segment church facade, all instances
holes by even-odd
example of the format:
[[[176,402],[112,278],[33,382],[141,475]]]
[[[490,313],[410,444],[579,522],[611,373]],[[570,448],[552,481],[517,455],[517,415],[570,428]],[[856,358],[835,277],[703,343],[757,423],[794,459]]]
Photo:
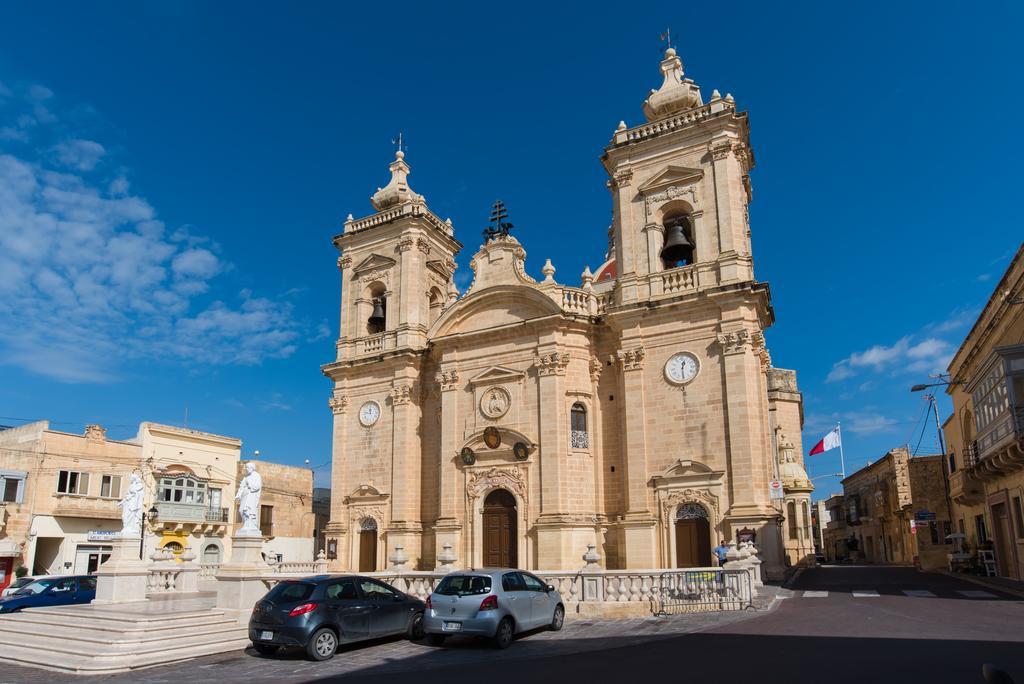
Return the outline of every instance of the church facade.
[[[460,295],[455,286],[456,257],[462,249],[450,221],[439,219],[409,184],[409,167],[400,150],[390,167],[391,181],[371,197],[375,213],[357,220],[349,216],[335,241],[342,284],[337,359],[321,368],[332,382],[333,448],[331,519],[325,531],[332,568],[371,572],[399,561],[405,568],[430,570],[444,558],[458,566],[513,566],[542,570],[576,569],[592,543],[606,568],[645,569],[714,566],[712,548],[721,540],[754,539],[770,576],[813,554],[809,501],[811,486],[802,465],[802,402],[794,371],[773,368],[763,333],[775,320],[768,286],[754,277],[748,216],[752,159],[747,115],[715,90],[707,104],[671,48],[661,63],[663,85],[643,103],[647,122],[631,129],[621,122],[602,156],[614,207],[606,262],[575,286],[558,283],[548,261],[539,282],[526,274],[526,249],[509,231],[500,205],[492,213],[493,226],[470,261],[473,283]]]

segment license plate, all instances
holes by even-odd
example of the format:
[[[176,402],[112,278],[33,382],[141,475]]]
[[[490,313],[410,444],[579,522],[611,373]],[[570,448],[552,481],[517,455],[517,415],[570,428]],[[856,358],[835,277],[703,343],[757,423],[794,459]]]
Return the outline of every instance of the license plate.
[[[260,631],[259,638],[263,640],[273,640],[273,631]]]
[[[448,631],[461,631],[461,623],[457,622],[443,622],[443,630]]]

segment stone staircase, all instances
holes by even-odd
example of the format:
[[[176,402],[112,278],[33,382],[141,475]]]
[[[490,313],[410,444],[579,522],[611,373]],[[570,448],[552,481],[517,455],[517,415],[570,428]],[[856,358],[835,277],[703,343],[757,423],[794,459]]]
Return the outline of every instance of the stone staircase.
[[[207,607],[173,608],[160,602],[144,602],[151,605],[70,606],[29,609],[17,613],[0,615],[0,661],[78,674],[106,674],[162,665],[208,655],[243,650],[249,645],[247,630],[221,611]]]

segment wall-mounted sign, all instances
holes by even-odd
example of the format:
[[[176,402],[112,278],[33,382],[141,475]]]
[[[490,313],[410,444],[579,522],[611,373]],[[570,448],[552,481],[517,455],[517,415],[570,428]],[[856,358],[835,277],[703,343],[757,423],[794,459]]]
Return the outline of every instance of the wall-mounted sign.
[[[784,497],[783,485],[781,480],[770,480],[770,499],[783,499]]]
[[[922,521],[933,521],[937,518],[935,512],[927,509],[919,509],[916,513],[916,519]]]
[[[327,540],[326,549],[326,555],[328,559],[333,560],[337,559],[337,543],[338,543],[336,538],[331,538]]]
[[[117,538],[118,534],[118,531],[112,530],[89,530],[87,533],[87,541],[110,541]]]

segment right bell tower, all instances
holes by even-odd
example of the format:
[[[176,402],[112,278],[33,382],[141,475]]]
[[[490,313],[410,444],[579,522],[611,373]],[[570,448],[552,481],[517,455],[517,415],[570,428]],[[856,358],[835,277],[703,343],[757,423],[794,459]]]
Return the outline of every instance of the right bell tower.
[[[621,121],[602,158],[613,197],[613,238],[617,275],[616,304],[625,305],[659,296],[675,290],[754,281],[747,207],[752,198],[749,173],[754,164],[750,144],[747,114],[738,112],[732,96],[714,91],[705,105],[698,85],[684,75],[683,64],[673,48],[668,48],[660,65],[663,81],[659,90],[652,90],[642,107],[648,124],[628,129]],[[680,273],[686,282],[658,274],[693,265]]]

